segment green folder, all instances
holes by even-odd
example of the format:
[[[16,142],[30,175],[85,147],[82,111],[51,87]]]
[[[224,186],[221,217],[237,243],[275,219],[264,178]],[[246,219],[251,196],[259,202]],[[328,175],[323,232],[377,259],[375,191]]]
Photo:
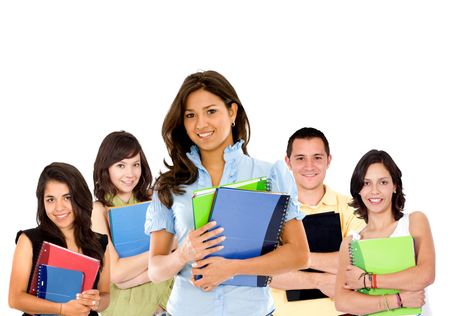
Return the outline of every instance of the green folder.
[[[377,274],[387,274],[401,271],[416,265],[414,242],[412,236],[400,236],[402,237],[379,238],[371,239],[355,240],[351,241],[350,248],[351,263],[367,272]],[[370,314],[368,315],[375,316],[402,315],[415,315],[421,313],[421,308],[408,308],[404,307]],[[395,294],[400,291],[393,289],[360,289],[359,292],[371,295]]]
[[[211,209],[215,193],[217,187],[208,188],[197,190],[193,192],[192,202],[193,208],[195,230],[208,223]],[[240,189],[256,191],[271,191],[271,185],[270,180],[266,177],[260,177],[223,185],[223,187],[237,188]]]

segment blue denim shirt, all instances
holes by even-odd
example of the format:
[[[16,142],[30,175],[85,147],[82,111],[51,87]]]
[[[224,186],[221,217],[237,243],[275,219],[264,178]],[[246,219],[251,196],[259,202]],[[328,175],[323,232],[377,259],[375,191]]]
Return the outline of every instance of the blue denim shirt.
[[[170,314],[174,316],[187,315],[204,315],[210,316],[221,315],[257,315],[261,316],[269,314],[274,310],[274,304],[269,289],[265,287],[255,287],[220,285],[211,292],[205,292],[191,284],[191,265],[187,264],[176,276],[174,286],[167,307]],[[297,201],[296,186],[293,178],[283,161],[272,164],[249,157],[242,152],[242,141],[225,148],[224,156],[225,166],[220,184],[226,184],[263,176],[269,177],[272,182],[272,192],[284,192],[291,195],[290,203],[285,221],[293,219],[301,220],[304,216],[299,210],[299,206]],[[198,178],[193,184],[184,187],[186,192],[182,195],[173,195],[174,202],[170,209],[166,208],[159,200],[156,193],[153,200],[147,211],[145,229],[146,234],[164,229],[177,237],[179,244],[182,244],[188,232],[194,228],[194,223],[192,205],[192,193],[196,190],[213,186],[211,179],[206,169],[202,166],[197,146],[192,146],[191,151],[188,156],[198,169],[199,173]]]

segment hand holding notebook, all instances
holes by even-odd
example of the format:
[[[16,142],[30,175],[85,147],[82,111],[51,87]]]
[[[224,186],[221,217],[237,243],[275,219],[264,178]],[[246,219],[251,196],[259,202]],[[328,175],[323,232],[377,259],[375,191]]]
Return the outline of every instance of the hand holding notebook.
[[[230,259],[246,259],[261,256],[275,249],[278,245],[286,214],[287,206],[291,196],[285,194],[272,192],[244,190],[232,188],[221,187],[216,190],[213,206],[211,213],[211,220],[216,221],[218,226],[224,227],[224,234],[227,238],[220,244],[225,247],[221,250],[212,254],[211,256],[218,256]],[[243,275],[239,275],[223,283],[224,284],[235,285],[256,286],[260,287],[267,286],[270,276]]]
[[[352,264],[365,271],[376,274],[385,274],[398,272],[416,265],[415,258],[415,254],[414,241],[412,236],[402,236],[400,237],[378,238],[370,239],[356,240],[350,241],[349,248],[350,257]],[[374,316],[403,315],[415,315],[420,314],[421,308],[408,308],[404,307],[386,311],[370,314]],[[370,295],[376,295],[395,294],[400,291],[394,289],[371,288],[369,289],[360,289],[359,292]]]
[[[35,295],[37,291],[38,278],[39,274],[39,266],[44,264],[50,266],[67,269],[81,271],[84,275],[82,291],[92,289],[100,266],[100,260],[75,252],[63,247],[44,241],[41,248],[35,267],[30,285],[29,293]]]

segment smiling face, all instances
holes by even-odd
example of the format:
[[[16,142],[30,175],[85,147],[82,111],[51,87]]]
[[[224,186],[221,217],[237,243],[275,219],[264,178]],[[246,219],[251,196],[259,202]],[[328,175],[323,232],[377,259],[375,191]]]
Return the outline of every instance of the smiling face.
[[[131,196],[134,189],[138,183],[142,173],[141,163],[140,158],[140,153],[135,156],[130,158],[126,158],[119,161],[115,163],[108,168],[110,179],[112,183],[116,188],[118,192],[117,194],[121,200],[127,203]]]
[[[72,229],[75,218],[75,215],[72,206],[72,199],[69,188],[66,183],[60,182],[53,180],[49,180],[45,186],[44,195],[44,205],[46,213],[49,219],[59,228],[64,231],[65,230]]]
[[[295,139],[292,144],[292,151],[290,157],[286,157],[286,162],[292,171],[299,191],[306,190],[311,190],[322,189],[325,176],[331,160],[331,155],[327,155],[323,141],[317,137],[312,138],[303,138]]]
[[[229,109],[222,99],[210,92],[201,89],[193,92],[187,97],[184,115],[184,126],[188,135],[192,142],[198,146],[202,154],[207,153],[222,153],[226,147],[233,144],[233,138],[231,129],[237,113],[237,105],[233,103]]]
[[[396,187],[389,172],[382,163],[373,163],[368,168],[364,180],[363,186],[359,194],[364,204],[367,208],[368,212],[380,213],[387,212],[392,213],[392,197]]]

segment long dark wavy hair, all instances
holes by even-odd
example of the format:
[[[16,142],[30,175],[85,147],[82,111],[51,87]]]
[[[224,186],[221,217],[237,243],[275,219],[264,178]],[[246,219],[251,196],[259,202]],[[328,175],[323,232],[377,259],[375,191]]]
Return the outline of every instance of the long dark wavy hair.
[[[74,216],[74,233],[76,245],[81,248],[84,254],[97,259],[101,260],[101,266],[103,266],[103,250],[96,233],[91,230],[91,215],[93,206],[92,195],[88,186],[84,178],[77,168],[67,163],[55,162],[44,168],[39,178],[36,191],[36,195],[38,202],[36,219],[39,229],[46,235],[60,242],[61,245],[68,247],[65,238],[62,232],[51,220],[46,213],[44,201],[45,188],[49,181],[54,181],[65,184],[68,186],[71,197],[71,203]]]
[[[178,195],[185,193],[181,186],[191,184],[196,181],[198,174],[198,170],[186,155],[194,144],[188,135],[184,125],[184,114],[186,106],[186,101],[189,95],[193,92],[202,89],[220,97],[229,109],[234,102],[238,107],[237,116],[235,121],[235,125],[232,129],[233,142],[240,140],[244,141],[242,147],[243,153],[248,154],[247,147],[250,137],[250,125],[246,113],[238,96],[234,88],[224,76],[215,71],[210,70],[191,74],[185,79],[178,92],[164,120],[162,128],[162,136],[173,164],[172,166],[164,159],[164,164],[168,169],[168,171],[160,175],[155,186],[160,200],[166,207],[171,207],[173,203],[172,193]]]
[[[136,187],[132,190],[136,199],[141,202],[150,200],[151,196],[151,188],[153,179],[150,167],[141,146],[136,137],[129,133],[124,131],[116,131],[107,135],[102,142],[99,148],[94,164],[93,181],[94,179],[94,194],[97,199],[106,206],[112,206],[111,199],[119,192],[111,181],[109,173],[109,167],[118,162],[124,159],[128,159],[140,154],[141,167],[142,171],[141,176]]]
[[[368,220],[368,211],[359,194],[364,184],[366,173],[370,165],[377,163],[382,163],[388,171],[396,188],[395,192],[392,197],[392,212],[396,221],[403,217],[403,213],[405,202],[405,196],[403,192],[402,179],[402,173],[390,155],[385,151],[373,149],[366,153],[357,164],[351,178],[350,191],[353,198],[349,205],[355,208],[354,212],[357,217],[363,219],[367,224]]]

